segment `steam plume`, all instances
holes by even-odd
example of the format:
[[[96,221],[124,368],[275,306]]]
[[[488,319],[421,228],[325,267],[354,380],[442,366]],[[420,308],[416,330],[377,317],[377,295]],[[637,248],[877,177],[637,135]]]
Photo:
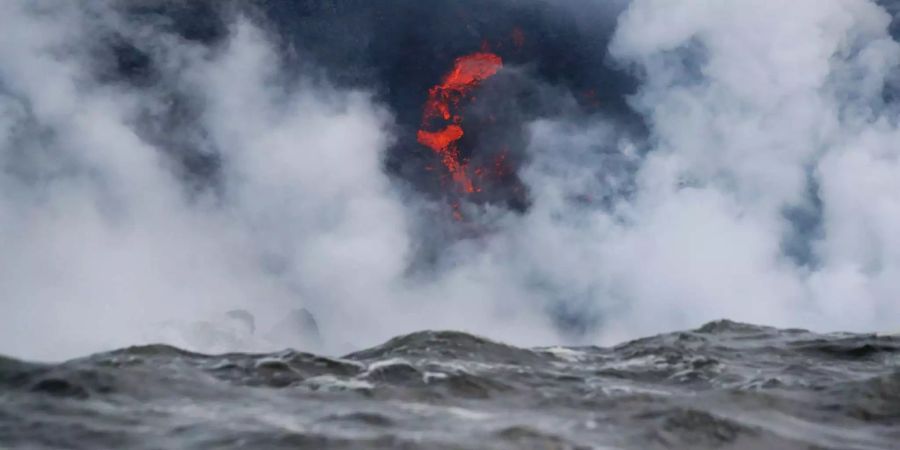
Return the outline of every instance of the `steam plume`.
[[[398,15],[369,15],[373,2],[341,1],[332,11],[315,9],[312,2],[256,2],[251,8],[230,2],[118,1],[61,2],[15,0],[0,3],[0,262],[0,353],[39,359],[56,359],[164,338],[157,333],[160,322],[209,320],[236,308],[252,311],[264,328],[293,308],[304,307],[316,314],[325,344],[321,351],[340,352],[420,328],[455,328],[525,345],[582,342],[602,344],[722,318],[819,329],[880,330],[895,326],[900,296],[900,173],[896,93],[900,58],[891,5],[864,0],[799,0],[777,5],[767,0],[669,2],[658,0],[588,4],[577,16],[569,3],[482,1],[445,8],[384,4]],[[462,222],[447,214],[447,193],[424,168],[440,156],[417,141],[423,103],[456,58],[479,51],[486,40],[504,60],[460,117],[485,126],[466,129],[459,156],[489,168],[505,142],[508,172],[475,197],[461,199]],[[277,340],[234,348],[248,351],[311,344]],[[469,26],[447,25],[449,12]],[[363,30],[342,35],[340,26]]]

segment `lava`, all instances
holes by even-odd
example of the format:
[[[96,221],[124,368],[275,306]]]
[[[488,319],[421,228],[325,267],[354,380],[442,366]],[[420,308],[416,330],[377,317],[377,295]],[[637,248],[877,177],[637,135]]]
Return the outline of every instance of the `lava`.
[[[421,129],[417,133],[417,139],[419,143],[428,147],[439,154],[442,163],[450,173],[453,180],[463,192],[468,194],[478,192],[468,173],[468,162],[461,157],[458,142],[465,134],[461,124],[462,118],[458,110],[462,101],[470,98],[474,90],[485,80],[495,75],[503,66],[502,59],[497,55],[486,51],[482,51],[457,58],[451,71],[446,74],[441,83],[431,88],[424,109]],[[442,122],[439,129],[434,130],[432,126],[434,122]],[[453,215],[458,216],[458,211]]]
[[[436,132],[431,132],[423,130],[419,130],[417,136],[419,142],[433,149],[440,149],[447,148],[454,142],[458,140],[464,135],[464,131],[459,125],[451,124],[444,129]]]

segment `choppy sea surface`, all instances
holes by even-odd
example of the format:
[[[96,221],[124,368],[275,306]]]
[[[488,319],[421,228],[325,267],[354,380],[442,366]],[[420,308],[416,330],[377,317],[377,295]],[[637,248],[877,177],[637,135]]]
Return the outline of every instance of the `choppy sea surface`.
[[[203,355],[161,345],[133,347],[55,364],[38,364],[0,357],[0,449],[332,449],[900,449],[900,336],[849,334],[820,334],[719,321],[694,330],[648,337],[613,347],[517,348],[459,332],[421,332],[398,337],[376,347],[335,359],[291,350],[272,354]]]

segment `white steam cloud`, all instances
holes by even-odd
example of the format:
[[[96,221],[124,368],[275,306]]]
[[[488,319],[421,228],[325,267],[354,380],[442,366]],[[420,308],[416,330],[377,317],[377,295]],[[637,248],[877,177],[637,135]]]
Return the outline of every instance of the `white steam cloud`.
[[[777,324],[858,330],[894,327],[900,314],[897,277],[900,248],[892,230],[900,224],[900,171],[895,144],[898,130],[895,105],[884,104],[886,83],[897,75],[900,48],[887,32],[891,17],[870,0],[796,1],[776,5],[767,1],[707,2],[636,1],[622,16],[612,49],[618,58],[636,63],[647,76],[635,104],[652,125],[654,148],[641,166],[637,200],[630,205],[637,226],[625,232],[622,255],[636,259],[632,273],[644,273],[631,283],[638,314],[653,316],[667,310],[681,317],[673,326],[720,316]],[[797,240],[806,241],[808,255],[792,255]],[[807,211],[808,220],[798,220],[792,211]]]
[[[373,317],[388,296],[383,291],[401,272],[407,244],[401,204],[391,195],[387,177],[380,171],[380,154],[387,142],[388,115],[359,93],[340,93],[323,86],[290,86],[278,77],[278,60],[259,28],[238,19],[224,48],[213,50],[164,36],[151,28],[129,31],[144,34],[164,62],[164,82],[188,89],[206,101],[199,123],[205,142],[221,150],[227,179],[222,200],[188,195],[159,148],[141,139],[136,131],[145,112],[163,107],[164,93],[91,83],[87,44],[98,26],[116,29],[118,18],[103,6],[89,11],[68,3],[46,2],[47,10],[26,1],[3,3],[0,76],[3,90],[2,185],[0,280],[0,338],[4,352],[40,358],[70,356],[87,351],[145,342],[148,328],[171,319],[196,320],[220,315],[230,308],[246,308],[261,316],[276,316],[304,303],[304,293],[324,302],[335,301],[362,317]],[[265,261],[291,255],[289,271],[265,270]]]
[[[0,190],[0,353],[35,359],[57,359],[160,339],[153,328],[162,322],[207,320],[237,307],[252,311],[264,328],[293,308],[306,307],[317,315],[325,344],[312,350],[339,352],[421,328],[457,328],[529,346],[570,340],[559,317],[595,324],[579,340],[604,344],[644,334],[692,326],[720,318],[821,329],[876,330],[895,328],[900,308],[900,172],[898,109],[884,93],[897,79],[900,48],[888,33],[890,14],[868,0],[720,1],[634,0],[620,18],[611,50],[615,59],[641,73],[642,85],[632,104],[650,126],[649,144],[631,141],[610,121],[546,119],[531,124],[530,164],[521,173],[535,203],[524,215],[485,210],[477,220],[492,231],[450,244],[432,274],[410,275],[417,220],[428,208],[416,194],[404,191],[383,172],[382,155],[392,141],[392,113],[362,92],[345,92],[286,70],[266,31],[249,19],[236,16],[222,45],[210,47],[181,40],[151,24],[137,30],[124,24],[107,2],[0,1]],[[167,107],[167,88],[189,93],[198,106],[189,145],[214,149],[222,163],[216,194],[186,184],[163,148],[141,132],[147,118]],[[146,88],[96,81],[92,44],[106,31],[138,38],[159,62],[161,82]],[[311,344],[275,340],[227,349],[260,350]]]

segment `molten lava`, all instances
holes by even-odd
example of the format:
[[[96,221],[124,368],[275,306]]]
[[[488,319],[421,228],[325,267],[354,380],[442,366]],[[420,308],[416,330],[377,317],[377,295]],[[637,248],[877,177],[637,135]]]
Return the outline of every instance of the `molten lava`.
[[[468,162],[462,159],[457,142],[465,135],[461,125],[462,117],[458,111],[461,101],[469,98],[473,90],[479,86],[481,82],[495,75],[503,67],[502,58],[492,53],[483,51],[457,58],[453,68],[444,78],[442,82],[429,90],[429,96],[424,109],[422,127],[417,134],[417,141],[439,154],[442,163],[450,173],[453,180],[461,189],[463,193],[473,193],[478,191],[474,185],[467,171]],[[435,130],[428,130],[435,121],[450,122],[441,124],[442,128]]]

